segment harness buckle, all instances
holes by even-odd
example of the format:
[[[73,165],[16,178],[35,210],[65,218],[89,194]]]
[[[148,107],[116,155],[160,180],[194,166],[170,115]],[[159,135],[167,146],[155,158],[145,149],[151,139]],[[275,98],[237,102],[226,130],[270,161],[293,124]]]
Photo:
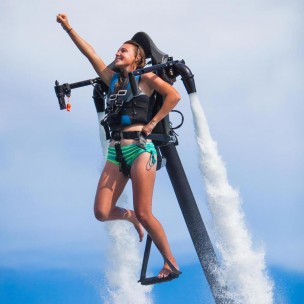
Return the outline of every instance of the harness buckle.
[[[120,131],[114,131],[112,132],[111,133],[111,140],[112,138],[115,142],[116,143],[120,143],[121,138],[122,140],[122,135]]]
[[[146,135],[142,132],[139,133],[139,137],[138,141],[139,140],[137,144],[136,145],[141,148],[144,149],[145,149],[145,147],[147,140]]]
[[[115,104],[116,108],[116,112],[118,108],[120,110],[121,106],[122,108],[123,103],[123,99],[118,97],[117,98],[114,104]]]
[[[107,106],[107,109],[108,111],[113,113],[116,114],[120,111],[123,105],[123,95],[124,97],[127,93],[127,90],[120,90],[115,94],[111,94],[109,97],[109,102]]]
[[[127,94],[127,90],[120,90],[115,94],[111,94],[109,97],[109,101],[115,102],[118,98],[118,97],[122,97],[126,95]]]

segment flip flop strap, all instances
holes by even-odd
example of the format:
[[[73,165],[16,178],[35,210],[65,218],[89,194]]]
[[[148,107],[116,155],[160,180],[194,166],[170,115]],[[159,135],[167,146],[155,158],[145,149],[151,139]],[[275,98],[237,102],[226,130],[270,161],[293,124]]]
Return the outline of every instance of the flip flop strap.
[[[167,263],[174,274],[181,274],[181,272],[168,260],[165,256],[164,258],[165,262]]]

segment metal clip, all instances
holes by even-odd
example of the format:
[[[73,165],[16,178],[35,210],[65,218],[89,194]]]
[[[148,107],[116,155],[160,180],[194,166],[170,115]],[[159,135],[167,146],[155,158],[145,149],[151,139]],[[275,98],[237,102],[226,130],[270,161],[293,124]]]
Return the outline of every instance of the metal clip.
[[[120,90],[115,94],[111,94],[109,97],[109,101],[116,101],[118,97],[122,97],[126,95],[127,94],[127,90]]]
[[[143,149],[145,149],[146,141],[147,143],[146,135],[142,132],[140,132],[139,135],[139,143],[138,141],[137,146]]]

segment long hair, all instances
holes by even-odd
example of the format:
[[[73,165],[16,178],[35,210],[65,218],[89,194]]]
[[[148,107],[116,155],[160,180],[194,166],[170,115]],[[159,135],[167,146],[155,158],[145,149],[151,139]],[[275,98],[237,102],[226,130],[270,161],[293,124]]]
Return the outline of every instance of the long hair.
[[[129,44],[133,46],[134,46],[135,59],[134,63],[135,65],[135,69],[141,68],[145,66],[146,64],[146,58],[145,53],[143,49],[136,41],[132,40],[127,40],[129,41],[124,42],[124,44]],[[115,91],[118,91],[120,87],[124,80],[123,74],[121,72],[118,81],[115,86]]]

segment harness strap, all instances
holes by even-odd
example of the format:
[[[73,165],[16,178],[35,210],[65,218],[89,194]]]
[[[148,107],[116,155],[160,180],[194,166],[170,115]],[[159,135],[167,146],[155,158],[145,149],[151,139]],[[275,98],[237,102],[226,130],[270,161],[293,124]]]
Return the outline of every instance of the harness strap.
[[[125,95],[113,94],[117,96],[116,97],[115,101],[110,102],[112,104],[107,106],[107,109],[108,113],[100,123],[104,128],[106,137],[106,140],[111,139],[110,128],[108,122],[112,115],[113,116],[114,116],[118,114],[122,108],[124,102],[124,98],[127,102],[128,101],[132,93],[130,86],[129,79],[130,78],[125,78],[123,82],[118,89],[118,94],[120,90],[121,91],[125,91]],[[114,93],[115,89],[115,85],[119,79],[119,74],[117,73],[115,74],[114,74],[111,80],[110,87],[109,86],[110,91],[108,94],[108,98]],[[138,87],[139,79],[140,81],[140,76],[136,76],[135,79]],[[132,103],[132,109],[133,107],[133,101]]]
[[[107,123],[107,117],[106,117],[100,121],[100,123],[103,127],[105,131],[106,139],[107,140],[109,140],[111,137],[109,125]]]
[[[165,142],[169,142],[172,140],[171,136],[164,134],[151,134],[147,136],[143,135],[141,131],[131,131],[127,132],[113,131],[111,134],[110,138],[115,140],[118,133],[121,139],[135,139],[139,140],[143,137],[146,139],[148,139]]]
[[[121,145],[119,141],[115,142],[115,147],[116,155],[115,160],[119,162],[119,168],[120,172],[122,172],[125,176],[130,177],[130,167],[126,162],[122,152]]]

